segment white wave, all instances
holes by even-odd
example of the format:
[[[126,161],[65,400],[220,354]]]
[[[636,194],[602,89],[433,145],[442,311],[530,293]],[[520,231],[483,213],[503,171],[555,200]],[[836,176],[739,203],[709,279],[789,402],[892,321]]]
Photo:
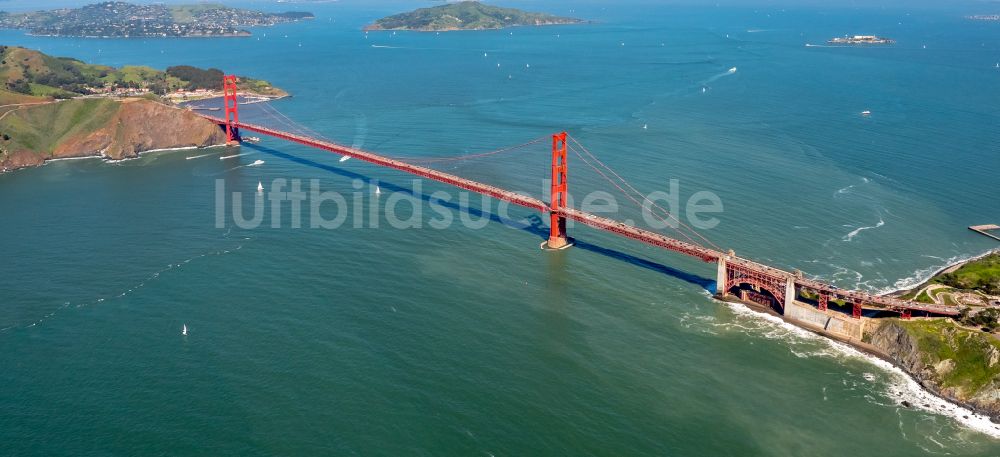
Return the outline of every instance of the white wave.
[[[376,45],[375,44],[371,45],[372,48],[387,49],[404,49],[400,47],[399,47],[384,45]]]
[[[849,193],[848,192],[856,186],[854,185],[849,185],[849,186],[839,189],[835,192],[835,196],[837,195]]]
[[[753,331],[753,334],[771,339],[781,339],[789,342],[789,350],[798,357],[802,355],[841,358],[845,357],[864,361],[873,365],[890,375],[884,386],[869,373],[862,374],[863,378],[875,383],[885,397],[892,399],[899,406],[906,400],[914,408],[949,418],[966,427],[996,438],[1000,438],[1000,425],[993,423],[990,418],[938,397],[926,390],[901,369],[886,361],[864,353],[848,345],[813,333],[788,323],[775,316],[757,312],[739,304],[723,302],[737,315],[759,325]],[[793,350],[792,345],[803,341],[823,342],[825,347],[807,353]],[[872,398],[868,398],[872,403],[890,407]]]
[[[880,216],[879,221],[876,225],[872,226],[868,226],[860,227],[850,232],[844,237],[843,236],[843,241],[847,242],[851,241],[861,232],[866,230],[875,229],[881,227],[885,225],[884,219]]]
[[[216,154],[214,153],[207,153],[209,154],[205,154],[194,156],[192,156],[186,157],[186,160],[190,160],[197,159],[205,157]]]
[[[75,160],[96,159],[101,159],[101,156],[84,156],[80,157],[71,157],[57,158],[49,159],[45,160],[46,163],[50,162],[69,161]]]

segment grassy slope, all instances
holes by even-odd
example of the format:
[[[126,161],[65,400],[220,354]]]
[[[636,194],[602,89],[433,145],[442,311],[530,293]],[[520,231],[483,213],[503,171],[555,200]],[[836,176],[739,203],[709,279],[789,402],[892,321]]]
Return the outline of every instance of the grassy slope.
[[[987,334],[967,330],[959,327],[949,319],[932,320],[897,321],[897,323],[916,339],[926,364],[932,365],[949,358],[955,362],[955,368],[941,379],[942,387],[957,387],[968,393],[976,392],[1000,376],[1000,364],[988,367],[988,352],[991,347],[1000,350],[1000,341]]]
[[[935,281],[956,288],[978,290],[988,293],[1000,293],[1000,253],[994,253],[983,258],[966,264],[954,272],[940,276]]]
[[[50,101],[50,99],[46,97],[39,97],[16,93],[0,89],[0,106],[17,104],[36,103]],[[7,110],[4,109],[0,110],[0,114]]]
[[[9,141],[0,140],[0,144],[7,151],[30,150],[48,156],[61,144],[71,138],[85,135],[106,125],[120,109],[120,103],[107,99],[77,99],[22,109],[5,117],[0,123],[0,133],[11,136]]]

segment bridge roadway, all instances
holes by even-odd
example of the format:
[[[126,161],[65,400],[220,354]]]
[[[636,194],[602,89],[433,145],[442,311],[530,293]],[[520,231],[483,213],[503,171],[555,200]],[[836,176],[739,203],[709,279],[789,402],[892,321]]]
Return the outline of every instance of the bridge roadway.
[[[573,220],[596,229],[610,232],[632,239],[709,262],[718,262],[724,258],[726,264],[748,269],[783,282],[793,280],[796,287],[806,288],[836,298],[843,298],[849,302],[858,301],[866,305],[876,305],[876,309],[923,311],[940,315],[959,315],[959,310],[954,307],[922,303],[842,289],[730,254],[688,243],[611,219],[570,208],[562,208],[559,212],[567,219]],[[466,190],[475,192],[542,212],[549,212],[549,205],[541,200],[482,183],[432,169],[396,160],[366,151],[248,123],[241,122],[232,124],[242,131],[250,131],[327,151],[445,183]],[[199,114],[198,115],[220,125],[226,125],[225,119]]]

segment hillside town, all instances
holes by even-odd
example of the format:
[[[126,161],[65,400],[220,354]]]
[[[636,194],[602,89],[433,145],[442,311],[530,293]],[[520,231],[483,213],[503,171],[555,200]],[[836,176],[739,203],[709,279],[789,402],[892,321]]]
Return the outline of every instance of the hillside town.
[[[0,28],[27,30],[31,35],[117,38],[132,37],[204,37],[249,36],[248,27],[272,26],[277,24],[314,18],[311,13],[302,12],[269,13],[258,11],[233,8],[215,4],[181,5],[148,4],[144,5],[121,2],[104,2],[73,9],[68,8],[15,14],[0,11]]]

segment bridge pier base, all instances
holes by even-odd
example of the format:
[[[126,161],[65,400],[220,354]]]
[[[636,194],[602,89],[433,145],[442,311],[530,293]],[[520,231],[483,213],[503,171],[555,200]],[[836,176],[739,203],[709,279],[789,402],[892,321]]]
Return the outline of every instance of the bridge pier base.
[[[716,295],[725,298],[728,294],[727,273],[727,262],[725,256],[719,256],[717,263],[717,272]]]
[[[787,312],[794,304],[796,296],[795,281],[795,277],[790,277],[786,279],[784,300],[783,309],[783,313],[787,313]]]

